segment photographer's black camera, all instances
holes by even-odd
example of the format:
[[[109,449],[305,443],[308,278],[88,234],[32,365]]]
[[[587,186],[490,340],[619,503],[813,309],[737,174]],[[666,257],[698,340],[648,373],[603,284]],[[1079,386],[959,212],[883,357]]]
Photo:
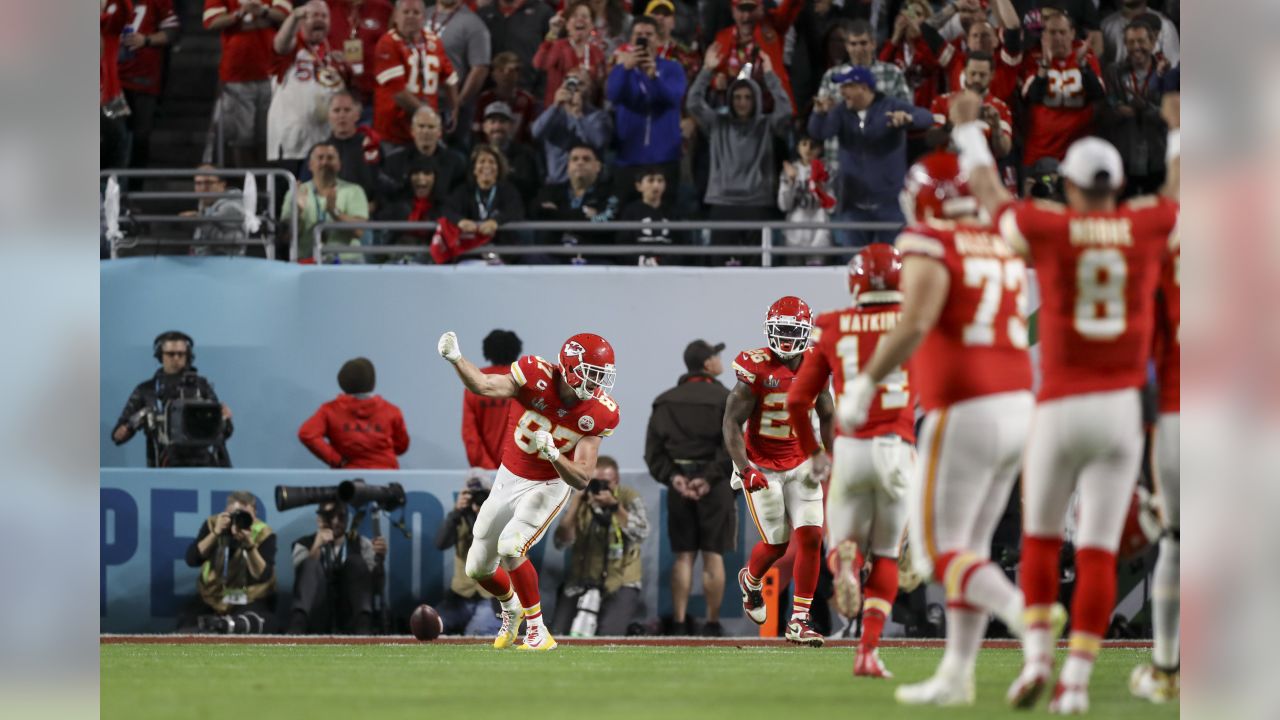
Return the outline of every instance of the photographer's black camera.
[[[470,491],[470,502],[475,506],[480,508],[490,495],[490,490],[476,490],[474,491]]]
[[[251,529],[254,522],[253,515],[245,510],[236,510],[230,514],[231,523],[227,530],[228,535],[237,530],[247,530]]]
[[[608,481],[599,479],[591,479],[588,484],[587,488],[587,492],[591,494],[598,494],[598,493],[611,491],[610,485]]]

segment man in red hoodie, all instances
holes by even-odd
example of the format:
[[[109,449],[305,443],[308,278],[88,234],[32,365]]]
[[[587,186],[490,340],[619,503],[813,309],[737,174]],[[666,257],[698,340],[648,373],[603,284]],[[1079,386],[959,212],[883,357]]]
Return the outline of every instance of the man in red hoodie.
[[[299,439],[315,456],[333,468],[368,469],[399,469],[397,457],[407,452],[409,439],[402,414],[399,408],[373,393],[376,381],[375,368],[370,360],[360,357],[346,362],[338,373],[338,383],[343,393],[321,406],[316,413],[303,423],[298,432]]]
[[[498,468],[504,440],[507,436],[509,398],[486,398],[464,389],[462,425],[462,437],[470,466],[493,470]],[[482,373],[502,375],[510,372],[510,365],[520,358],[522,351],[522,341],[513,331],[497,329],[492,331],[485,337],[482,347],[483,355],[490,365],[482,369]]]

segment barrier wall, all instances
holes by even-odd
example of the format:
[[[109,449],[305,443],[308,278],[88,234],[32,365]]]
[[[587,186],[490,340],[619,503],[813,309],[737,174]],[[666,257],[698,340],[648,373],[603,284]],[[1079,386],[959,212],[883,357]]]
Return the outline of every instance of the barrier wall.
[[[236,430],[228,445],[234,465],[240,468],[323,468],[296,439],[297,428],[323,402],[337,395],[336,374],[343,361],[361,354],[375,361],[379,393],[402,408],[412,443],[401,464],[406,469],[464,468],[467,464],[460,440],[461,386],[450,366],[436,353],[436,340],[447,329],[458,333],[464,354],[481,363],[481,339],[493,328],[513,329],[522,337],[526,353],[554,357],[565,338],[580,330],[598,332],[611,341],[617,353],[618,377],[614,396],[621,406],[621,425],[601,449],[629,468],[643,468],[643,442],[652,399],[671,386],[683,372],[682,351],[695,338],[727,343],[725,368],[736,351],[763,346],[763,314],[774,299],[796,293],[820,311],[848,303],[843,268],[724,269],[599,267],[486,267],[344,266],[319,268],[241,258],[134,258],[103,263],[101,277],[100,463],[105,467],[145,467],[145,448],[141,436],[118,448],[109,437],[130,391],[157,369],[150,342],[162,331],[179,328],[196,338],[197,366],[233,411]],[[720,378],[731,386],[732,373]]]
[[[279,535],[276,563],[280,614],[288,610],[293,581],[291,542],[315,531],[314,506],[305,506],[277,514],[273,501],[275,485],[333,485],[354,475],[332,471],[249,470],[160,470],[102,469],[100,495],[100,608],[102,633],[166,632],[174,630],[178,611],[195,595],[197,569],[185,565],[184,554],[206,518],[225,508],[226,495],[235,490],[251,490],[259,499],[259,516]],[[453,504],[465,477],[459,472],[361,472],[360,476],[372,483],[400,482],[406,488],[407,502],[403,516],[411,538],[382,523],[389,544],[386,598],[393,614],[403,620],[417,603],[439,603],[453,574],[454,550],[438,551],[434,545],[435,530]],[[667,537],[665,490],[642,471],[623,471],[621,480],[641,493],[648,511],[651,531],[642,549],[645,618],[670,614],[670,573],[672,555]],[[753,635],[756,627],[744,618],[733,577],[744,561],[743,551],[758,539],[739,498],[738,551],[725,556],[727,587],[722,607],[726,631]],[[551,616],[569,550],[556,550],[548,534],[529,554],[541,574],[541,588],[547,616]],[[698,572],[689,610],[694,616],[706,617]],[[399,519],[403,512],[396,510],[389,518]]]

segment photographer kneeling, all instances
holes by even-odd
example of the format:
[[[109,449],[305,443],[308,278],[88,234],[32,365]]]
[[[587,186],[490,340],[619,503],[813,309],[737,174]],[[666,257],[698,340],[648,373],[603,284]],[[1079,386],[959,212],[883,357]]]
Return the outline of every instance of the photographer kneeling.
[[[189,613],[179,621],[179,631],[193,631],[241,634],[270,632],[273,628],[276,582],[274,567],[277,540],[271,528],[256,517],[256,499],[251,492],[239,491],[229,494],[224,512],[208,517],[187,550],[185,559],[188,566],[201,568],[196,582],[200,602],[198,615]]]
[[[490,488],[483,479],[484,470],[476,467],[468,478],[455,504],[437,530],[434,543],[439,551],[455,547],[454,570],[448,591],[438,610],[444,626],[444,633],[483,636],[493,635],[499,631],[499,604],[477,582],[466,574],[466,558],[473,540],[472,530],[481,507],[490,494]]]
[[[341,502],[327,501],[320,504],[316,511],[317,533],[297,539],[292,546],[292,556],[295,573],[292,613],[288,629],[289,634],[348,634],[367,635],[373,632],[373,595],[383,582],[387,546],[385,538],[370,539],[347,530],[347,505]]]
[[[574,636],[623,636],[640,607],[642,571],[641,546],[650,531],[644,504],[637,491],[619,484],[618,463],[611,457],[599,456],[595,476],[585,491],[575,494],[573,502],[553,535],[556,549],[571,545],[572,551],[564,585],[557,601],[552,627],[554,632],[569,633]]]
[[[142,428],[147,438],[147,467],[231,467],[225,443],[233,431],[230,408],[221,403],[208,380],[200,376],[193,364],[195,358],[193,338],[179,331],[168,331],[157,336],[153,343],[154,358],[162,364],[153,377],[139,384],[131,394],[112,434],[113,441],[118,445],[126,443]]]

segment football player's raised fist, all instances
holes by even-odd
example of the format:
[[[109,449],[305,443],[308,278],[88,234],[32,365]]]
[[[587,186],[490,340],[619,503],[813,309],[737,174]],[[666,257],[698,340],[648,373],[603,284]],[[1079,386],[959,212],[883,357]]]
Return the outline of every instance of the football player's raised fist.
[[[461,353],[458,346],[458,341],[455,333],[451,331],[442,334],[438,342],[438,351],[441,356],[450,362],[456,364],[461,357]]]

